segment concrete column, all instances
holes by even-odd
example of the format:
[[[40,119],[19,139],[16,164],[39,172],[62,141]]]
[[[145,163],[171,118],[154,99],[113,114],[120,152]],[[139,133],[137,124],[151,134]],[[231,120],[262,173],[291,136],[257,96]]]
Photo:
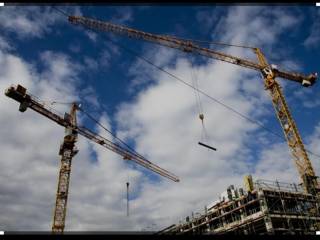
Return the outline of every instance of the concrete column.
[[[259,190],[258,193],[258,197],[260,205],[261,210],[264,215],[264,220],[267,232],[271,234],[274,234],[274,231],[271,219],[269,215],[269,211],[266,200],[263,190]]]

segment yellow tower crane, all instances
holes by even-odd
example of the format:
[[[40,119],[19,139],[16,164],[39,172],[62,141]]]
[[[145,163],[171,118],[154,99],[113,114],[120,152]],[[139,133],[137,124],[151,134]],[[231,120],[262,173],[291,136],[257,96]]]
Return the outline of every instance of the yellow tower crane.
[[[40,102],[33,96],[27,93],[27,89],[20,85],[10,87],[5,91],[5,95],[15,100],[20,103],[19,111],[24,112],[29,108],[52,120],[65,128],[65,135],[64,140],[60,148],[59,155],[61,155],[61,161],[56,200],[54,211],[52,230],[53,233],[63,233],[65,224],[68,194],[72,158],[78,151],[75,146],[77,139],[77,135],[79,134],[96,143],[122,156],[124,160],[130,160],[160,175],[176,182],[179,181],[178,177],[164,169],[152,163],[139,154],[132,150],[121,146],[101,136],[82,126],[78,126],[76,119],[76,111],[78,110],[83,111],[78,104],[74,103],[71,107],[70,114],[66,113],[63,117],[53,111],[45,105]]]
[[[194,53],[211,58],[255,70],[262,73],[265,85],[265,89],[269,91],[275,111],[282,128],[305,190],[305,191],[314,195],[319,194],[320,188],[310,160],[307,154],[295,123],[292,117],[279,84],[275,78],[278,77],[297,82],[306,87],[312,86],[316,82],[317,74],[311,74],[307,76],[303,74],[280,70],[269,64],[266,59],[261,50],[257,48],[252,48],[257,56],[259,62],[254,62],[250,60],[241,58],[199,46],[190,40],[185,40],[177,37],[153,34],[130,28],[120,25],[79,16],[69,16],[68,19],[72,24],[83,26],[90,29],[101,31],[110,32],[128,37],[147,41],[168,47],[178,49],[185,52]]]

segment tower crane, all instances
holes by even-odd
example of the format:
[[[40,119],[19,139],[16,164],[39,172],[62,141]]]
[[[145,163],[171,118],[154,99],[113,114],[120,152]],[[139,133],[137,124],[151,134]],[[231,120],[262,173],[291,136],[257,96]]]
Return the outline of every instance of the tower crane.
[[[96,143],[122,156],[124,160],[130,160],[160,175],[176,182],[179,181],[178,177],[164,169],[163,169],[149,161],[139,154],[129,149],[127,149],[93,132],[87,128],[77,124],[76,115],[76,111],[81,109],[80,105],[76,103],[73,103],[69,114],[67,113],[62,117],[44,104],[40,103],[37,98],[27,93],[27,89],[20,85],[16,86],[12,85],[5,91],[5,95],[15,100],[20,103],[19,111],[24,112],[29,108],[50,119],[65,128],[65,135],[64,140],[60,147],[59,155],[61,155],[61,163],[57,190],[52,229],[52,233],[61,233],[64,231],[68,194],[71,166],[72,158],[78,151],[75,145],[78,135],[79,134]]]
[[[313,86],[317,79],[317,73],[306,75],[294,72],[280,70],[273,65],[268,63],[262,51],[258,48],[252,48],[257,57],[258,61],[256,62],[231,55],[211,49],[205,48],[196,44],[192,41],[165,35],[153,34],[124,26],[81,16],[68,16],[68,20],[73,24],[82,26],[90,29],[118,34],[126,36],[130,38],[138,39],[187,52],[196,54],[255,70],[261,73],[264,81],[265,88],[270,94],[274,108],[292,155],[301,180],[304,187],[305,192],[315,195],[319,195],[320,187],[310,160],[308,156],[301,138],[295,123],[291,115],[283,93],[279,84],[276,80],[277,77],[300,83],[305,87]]]

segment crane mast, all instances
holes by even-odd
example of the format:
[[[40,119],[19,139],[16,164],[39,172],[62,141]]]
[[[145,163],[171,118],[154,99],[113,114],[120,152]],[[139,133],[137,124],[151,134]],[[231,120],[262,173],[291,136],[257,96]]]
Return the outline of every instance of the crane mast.
[[[305,190],[307,193],[318,194],[320,191],[316,176],[294,121],[291,115],[284,96],[278,83],[274,78],[278,77],[297,82],[306,87],[311,86],[317,81],[317,73],[306,75],[294,72],[285,71],[274,68],[268,64],[260,49],[253,48],[258,58],[258,63],[250,60],[237,57],[210,49],[202,47],[189,40],[185,40],[169,36],[153,34],[130,28],[112,23],[79,16],[69,16],[68,19],[72,24],[81,25],[90,29],[114,33],[132,38],[139,39],[172,48],[178,49],[185,52],[193,53],[255,70],[262,73],[265,84],[265,88],[269,91],[276,114],[279,120],[287,141],[288,145],[290,149]]]
[[[65,222],[67,205],[69,185],[70,180],[71,166],[73,156],[77,154],[78,151],[75,145],[77,138],[78,133],[69,126],[65,128],[65,135],[64,140],[60,147],[59,155],[61,155],[61,162],[58,183],[57,191],[56,196],[56,204],[55,204],[53,221],[52,232],[59,233],[63,232],[65,226]],[[73,103],[71,107],[70,114],[66,116],[72,125],[77,126],[76,116],[77,104]]]
[[[319,188],[316,175],[311,164],[311,162],[304,147],[302,140],[295,123],[291,115],[283,93],[279,84],[275,79],[274,73],[270,67],[269,68],[267,62],[260,49],[256,49],[256,53],[259,61],[261,65],[266,67],[261,71],[264,78],[265,89],[268,90],[269,94],[270,94],[275,111],[282,128],[295,163],[297,169],[306,192],[316,195],[319,191]]]
[[[55,203],[52,231],[54,233],[62,233],[64,230],[69,186],[72,160],[73,156],[77,154],[78,151],[75,145],[79,134],[96,143],[122,156],[124,160],[131,160],[154,172],[175,182],[179,182],[179,178],[173,174],[166,170],[149,161],[139,154],[130,150],[124,148],[82,126],[78,126],[76,118],[76,111],[82,109],[74,102],[71,107],[70,114],[66,113],[64,117],[61,116],[48,107],[41,103],[33,96],[27,93],[26,88],[20,85],[16,86],[12,85],[5,91],[5,95],[15,100],[20,103],[19,111],[23,112],[30,108],[60,125],[65,127],[65,133],[64,140],[60,147],[59,154],[61,157],[61,161],[56,198],[56,205]]]

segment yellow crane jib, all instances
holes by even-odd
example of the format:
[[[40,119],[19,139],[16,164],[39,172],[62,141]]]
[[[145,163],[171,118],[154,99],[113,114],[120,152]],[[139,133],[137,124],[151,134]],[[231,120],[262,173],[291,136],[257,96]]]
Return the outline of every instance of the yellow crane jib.
[[[69,184],[72,160],[73,156],[77,154],[78,150],[75,145],[78,135],[79,134],[96,143],[120,155],[126,160],[130,160],[154,172],[175,182],[179,182],[179,178],[173,174],[166,170],[149,161],[142,156],[135,152],[122,147],[82,126],[77,126],[76,115],[76,111],[80,109],[80,105],[74,102],[71,107],[70,113],[66,113],[64,117],[57,114],[43,104],[40,103],[36,98],[29,94],[27,92],[26,88],[20,85],[16,86],[12,85],[5,91],[5,95],[15,100],[20,103],[19,111],[23,112],[30,108],[60,125],[65,127],[65,135],[63,143],[60,145],[59,154],[61,157],[61,161],[57,191],[56,196],[56,201],[53,220],[52,231],[54,233],[61,233],[64,231]]]

